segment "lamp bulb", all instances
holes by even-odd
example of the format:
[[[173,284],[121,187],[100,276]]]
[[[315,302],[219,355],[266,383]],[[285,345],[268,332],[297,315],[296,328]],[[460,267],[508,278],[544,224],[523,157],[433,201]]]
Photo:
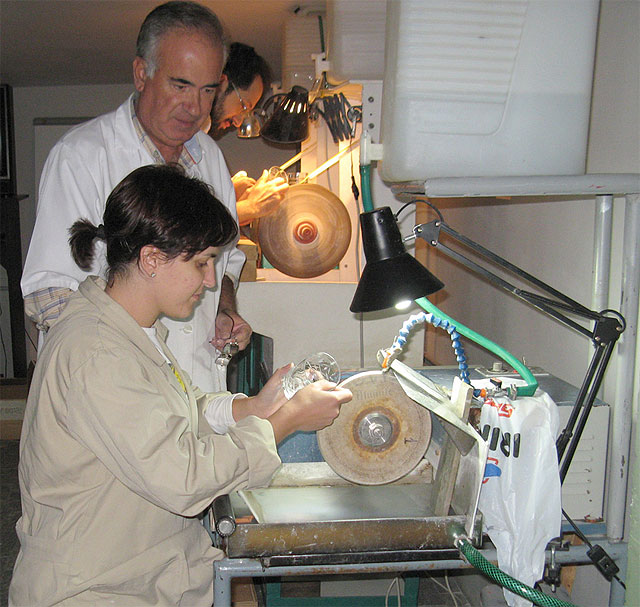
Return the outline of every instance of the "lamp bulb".
[[[404,300],[395,304],[395,308],[400,311],[402,311],[406,310],[411,306],[412,302],[411,300]]]

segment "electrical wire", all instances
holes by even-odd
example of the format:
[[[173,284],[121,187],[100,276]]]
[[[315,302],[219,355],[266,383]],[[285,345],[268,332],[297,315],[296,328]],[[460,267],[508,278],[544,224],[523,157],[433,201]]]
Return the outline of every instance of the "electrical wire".
[[[458,603],[453,592],[452,592],[449,580],[448,572],[446,570],[445,572],[445,580],[447,588],[454,603],[454,607],[458,607]]]
[[[360,191],[357,185],[354,172],[353,154],[355,150],[351,149],[349,156],[350,160],[351,184],[351,189],[354,197],[356,208],[356,214],[359,218],[361,212],[360,201]],[[359,331],[359,346],[360,368],[364,368],[365,364],[364,359],[364,317],[362,312],[358,313]],[[359,279],[361,275],[361,262],[360,249],[361,245],[360,238],[360,230],[356,228],[355,254],[356,266],[356,273]]]
[[[320,35],[321,53],[325,55],[326,49],[324,33],[324,29],[323,24],[322,15],[318,15],[319,35]]]
[[[3,355],[4,367],[3,377],[7,378],[8,374],[8,360],[6,347],[5,343],[4,336],[1,325],[0,326],[0,343],[2,350]],[[1,305],[0,308],[0,319],[4,313]]]
[[[440,210],[426,197],[416,197],[411,200],[403,205],[395,215],[396,221],[398,221],[399,214],[408,206],[419,202],[423,203],[427,205],[437,214],[439,219],[444,222],[444,218]],[[396,195],[399,196],[405,194],[414,194],[412,193],[404,192],[400,192]]]
[[[395,221],[399,223],[399,216],[404,209],[409,206],[415,204],[415,201],[410,201],[406,203],[394,214]]]
[[[446,586],[440,582],[432,575],[429,576],[429,579],[438,586],[449,593],[453,602],[454,607],[458,607],[458,603],[456,598],[451,588],[449,582],[448,573],[446,569],[444,573],[445,577]]]
[[[601,549],[608,558],[610,558],[599,545],[593,545],[584,533],[580,530],[578,525],[572,519],[563,508],[562,513],[564,517],[570,524],[573,528],[576,534],[590,549],[592,551],[597,547]],[[626,584],[619,578],[617,574],[612,574],[610,578],[615,579],[626,591]],[[594,560],[594,563],[598,569],[602,572],[602,571]],[[592,557],[588,554],[589,558]],[[603,573],[603,575],[608,576]]]
[[[388,587],[385,596],[385,607],[389,607],[389,599],[391,591],[394,585],[396,586],[397,607],[401,607],[402,604],[399,583],[399,578],[397,575],[391,582]]]

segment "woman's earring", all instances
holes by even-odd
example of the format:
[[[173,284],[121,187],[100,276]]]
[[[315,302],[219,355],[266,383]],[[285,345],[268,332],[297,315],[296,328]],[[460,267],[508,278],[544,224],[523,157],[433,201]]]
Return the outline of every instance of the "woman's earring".
[[[154,273],[153,271],[150,275],[151,278],[154,278],[156,275],[155,271]]]

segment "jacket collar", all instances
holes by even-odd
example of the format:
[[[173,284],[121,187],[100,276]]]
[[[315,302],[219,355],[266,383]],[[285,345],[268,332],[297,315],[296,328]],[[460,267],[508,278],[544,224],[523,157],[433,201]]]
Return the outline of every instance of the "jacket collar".
[[[105,293],[106,282],[102,278],[95,276],[89,276],[80,284],[78,289],[79,293],[100,310],[101,318],[107,325],[123,334],[125,338],[141,350],[143,354],[159,366],[166,364],[164,358],[139,325],[123,307]],[[164,342],[167,334],[167,329],[159,320],[154,325],[157,329],[159,338]]]

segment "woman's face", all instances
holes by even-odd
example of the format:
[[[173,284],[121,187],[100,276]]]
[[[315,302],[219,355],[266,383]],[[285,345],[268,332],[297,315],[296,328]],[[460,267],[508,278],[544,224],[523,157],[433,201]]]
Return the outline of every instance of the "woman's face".
[[[157,285],[158,302],[159,312],[169,317],[181,319],[189,317],[202,296],[205,288],[212,288],[216,286],[214,263],[219,251],[219,247],[209,247],[186,260],[184,254],[173,259],[162,262],[158,267],[154,280]]]

